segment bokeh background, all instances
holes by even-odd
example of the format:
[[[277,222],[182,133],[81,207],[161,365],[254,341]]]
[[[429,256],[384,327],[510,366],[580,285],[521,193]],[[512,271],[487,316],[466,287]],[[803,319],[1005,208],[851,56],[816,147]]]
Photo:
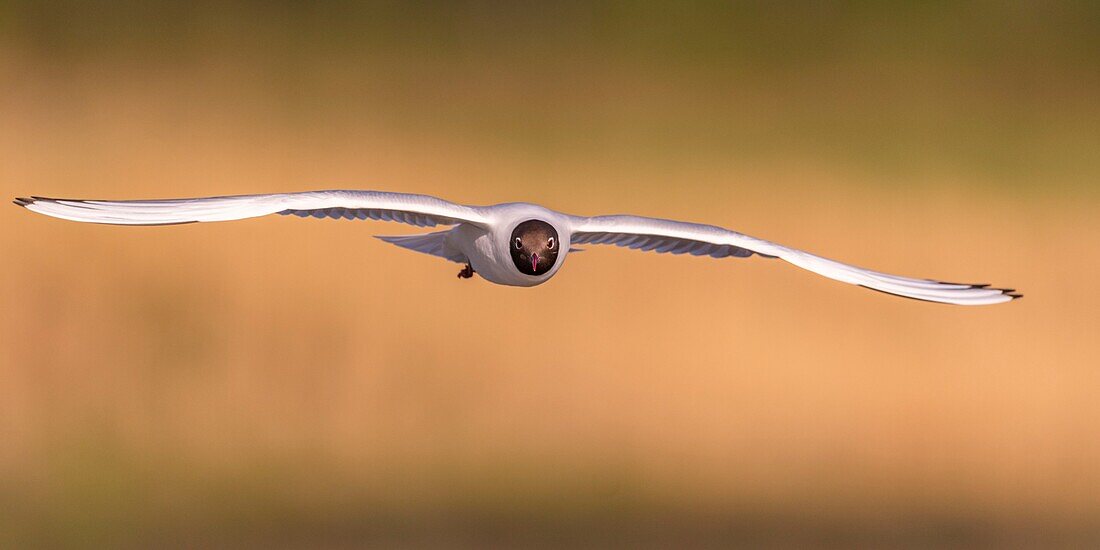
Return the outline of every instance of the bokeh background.
[[[380,223],[275,218],[177,227],[126,228],[65,223],[7,205],[0,214],[0,545],[150,547],[716,546],[1083,545],[1100,543],[1100,73],[1100,4],[1092,2],[856,3],[398,3],[192,2],[26,2],[0,1],[0,195],[142,198],[346,188],[418,192],[476,205],[525,199],[575,214],[634,213],[713,223],[835,258],[894,273],[1015,286],[1028,297],[1008,305],[969,309],[902,300],[829,281],[777,261],[671,257],[590,246],[541,288],[515,289],[455,278],[459,266],[394,248],[370,236],[414,231]]]

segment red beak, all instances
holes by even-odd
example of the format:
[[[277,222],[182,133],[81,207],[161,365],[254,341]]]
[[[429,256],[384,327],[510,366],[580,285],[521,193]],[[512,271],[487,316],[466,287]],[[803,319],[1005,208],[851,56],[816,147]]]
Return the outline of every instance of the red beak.
[[[538,254],[532,254],[531,257],[532,271],[537,271],[538,262],[539,258]]]

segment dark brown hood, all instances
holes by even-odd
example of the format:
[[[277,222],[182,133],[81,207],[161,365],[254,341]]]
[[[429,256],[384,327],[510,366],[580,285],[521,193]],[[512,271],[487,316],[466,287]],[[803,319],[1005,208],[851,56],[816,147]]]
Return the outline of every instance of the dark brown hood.
[[[521,273],[534,276],[542,275],[550,271],[556,263],[561,245],[557,232],[552,225],[544,221],[531,219],[523,222],[516,226],[509,240],[508,247],[514,264]]]

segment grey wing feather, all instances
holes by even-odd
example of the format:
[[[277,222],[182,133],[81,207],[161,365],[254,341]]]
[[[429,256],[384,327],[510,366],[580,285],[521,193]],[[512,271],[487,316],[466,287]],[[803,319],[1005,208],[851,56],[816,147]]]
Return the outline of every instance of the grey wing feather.
[[[93,223],[127,225],[162,225],[235,220],[274,214],[295,215],[302,217],[345,219],[370,219],[397,222],[426,227],[464,223],[483,225],[490,223],[482,208],[456,204],[426,195],[350,190],[329,190],[294,193],[228,196],[182,199],[107,201],[37,197],[16,199],[16,204],[39,213],[68,220]]]
[[[466,256],[446,245],[446,239],[451,230],[426,234],[401,236],[375,236],[385,242],[418,252],[441,257],[456,263],[468,263]]]
[[[770,258],[779,258],[800,267],[832,279],[899,296],[920,300],[961,305],[982,305],[1006,302],[1022,296],[1012,289],[992,288],[983,284],[950,283],[935,280],[904,277],[873,271],[842,263],[715,226],[628,215],[585,217],[571,217],[573,244],[610,244],[659,253],[706,255],[717,258],[730,257],[746,257],[755,254]]]

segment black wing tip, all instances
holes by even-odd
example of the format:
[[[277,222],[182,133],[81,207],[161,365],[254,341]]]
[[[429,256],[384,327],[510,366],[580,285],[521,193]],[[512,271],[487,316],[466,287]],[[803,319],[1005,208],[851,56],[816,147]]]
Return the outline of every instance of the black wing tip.
[[[1021,298],[1025,295],[1018,293],[1015,288],[1002,288],[992,287],[991,284],[986,283],[980,284],[958,283],[945,283],[943,284],[961,285],[965,285],[973,289],[986,289],[999,291],[1002,294],[1008,296],[1013,300]]]
[[[913,300],[933,303],[937,303],[951,305],[957,305],[950,302],[946,302],[913,297],[874,288],[860,284],[859,286],[866,289],[890,295]],[[1015,289],[1010,289],[992,288],[989,290],[995,290],[1000,291],[1002,295],[1010,296],[1011,300],[1010,301],[1021,298],[1025,295],[1015,292]],[[972,286],[972,288],[984,288],[990,285],[984,285],[982,286]]]
[[[953,282],[945,281],[939,281],[932,279],[928,279],[929,282],[934,282],[947,285],[965,286],[971,288],[986,288],[992,285],[989,283],[982,283],[978,284],[970,283]]]
[[[13,203],[23,207],[38,202],[57,202],[62,199],[32,195],[29,197],[16,197],[13,201]],[[73,199],[72,202],[86,202],[83,200],[79,200]]]

